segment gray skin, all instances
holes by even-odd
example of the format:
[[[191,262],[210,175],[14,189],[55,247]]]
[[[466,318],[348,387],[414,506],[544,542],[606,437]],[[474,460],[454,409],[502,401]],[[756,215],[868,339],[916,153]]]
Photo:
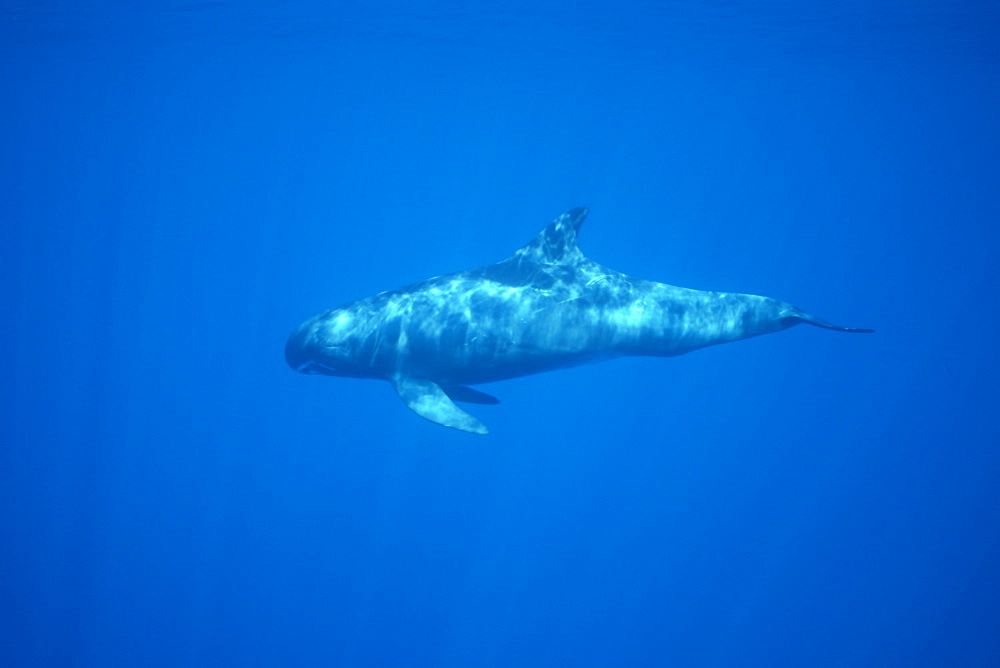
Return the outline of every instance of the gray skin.
[[[406,404],[421,416],[443,425],[475,433],[487,434],[486,426],[454,405],[453,400],[477,403],[498,403],[494,397],[466,387],[623,356],[674,356],[708,346],[783,330],[803,322],[843,332],[871,332],[833,325],[784,302],[762,296],[692,290],[630,277],[586,259],[577,247],[577,233],[589,210],[581,206],[559,217],[526,246],[498,264],[439,277],[353,302],[314,316],[298,327],[286,343],[286,359],[291,368],[302,373],[389,380]]]

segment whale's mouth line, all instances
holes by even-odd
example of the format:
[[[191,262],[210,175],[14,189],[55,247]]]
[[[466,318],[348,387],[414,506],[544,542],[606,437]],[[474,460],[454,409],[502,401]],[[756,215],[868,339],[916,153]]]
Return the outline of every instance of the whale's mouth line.
[[[335,369],[320,362],[313,360],[309,360],[294,367],[294,371],[306,374],[316,374],[335,375]]]

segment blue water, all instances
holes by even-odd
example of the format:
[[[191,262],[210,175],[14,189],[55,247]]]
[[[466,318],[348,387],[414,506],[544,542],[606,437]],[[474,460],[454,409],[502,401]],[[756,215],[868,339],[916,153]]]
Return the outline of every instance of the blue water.
[[[1000,244],[1000,11],[980,3],[372,2],[57,3],[8,1],[0,11],[0,265],[3,383],[0,464],[0,652],[4,666],[1000,666],[1000,493],[997,260]],[[580,245],[593,260],[632,275],[687,287],[762,294],[788,301],[841,325],[876,328],[876,335],[848,335],[805,326],[672,359],[634,358],[482,386],[503,403],[468,408],[492,429],[485,438],[446,429],[413,415],[385,383],[294,374],[282,359],[285,337],[315,312],[397,286],[504,259],[566,209],[590,206]]]

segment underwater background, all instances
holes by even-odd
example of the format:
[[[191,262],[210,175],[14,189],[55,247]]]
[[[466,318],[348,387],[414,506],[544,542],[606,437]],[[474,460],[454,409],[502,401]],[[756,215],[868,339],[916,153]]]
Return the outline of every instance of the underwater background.
[[[299,2],[107,3],[6,1],[0,9],[0,277],[3,390],[0,471],[0,655],[7,666],[1000,666],[1000,493],[997,260],[1000,240],[1000,9],[974,2]],[[481,386],[503,403],[468,408],[492,430],[483,438],[434,425],[408,410],[387,383],[295,374],[282,357],[286,336],[312,314],[387,289],[504,259],[566,209],[590,206],[579,244],[589,258],[630,275],[692,288],[768,295],[845,326],[875,328],[876,334],[852,335],[805,327],[668,359],[632,358]]]

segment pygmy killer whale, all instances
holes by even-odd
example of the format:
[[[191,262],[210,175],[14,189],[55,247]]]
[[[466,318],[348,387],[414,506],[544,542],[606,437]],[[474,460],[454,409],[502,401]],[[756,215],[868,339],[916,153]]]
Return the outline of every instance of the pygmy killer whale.
[[[434,278],[337,307],[308,319],[293,332],[286,345],[286,359],[291,368],[302,373],[389,380],[403,401],[420,416],[445,426],[480,434],[488,433],[482,422],[458,408],[453,401],[492,404],[498,400],[469,386],[624,356],[675,356],[704,347],[782,330],[803,322],[842,332],[872,332],[833,325],[782,301],[755,295],[692,290],[630,277],[587,259],[577,247],[577,234],[589,209],[580,206],[558,217],[532,241],[501,263]]]

